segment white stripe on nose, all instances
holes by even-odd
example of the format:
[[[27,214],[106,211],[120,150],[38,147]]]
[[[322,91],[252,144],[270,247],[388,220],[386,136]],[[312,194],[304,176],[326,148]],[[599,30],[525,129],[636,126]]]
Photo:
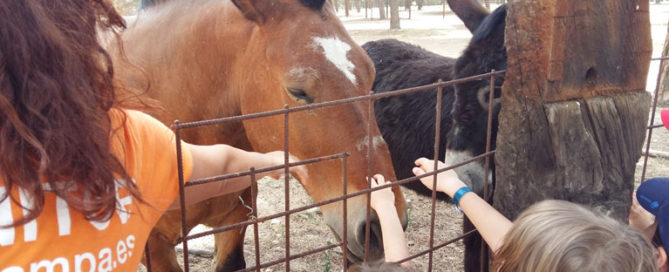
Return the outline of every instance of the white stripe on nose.
[[[314,40],[314,44],[316,49],[321,48],[325,57],[329,61],[345,75],[353,84],[353,85],[357,85],[357,81],[356,77],[353,73],[355,66],[352,62],[348,59],[347,54],[351,49],[350,45],[342,41],[336,37],[331,38],[315,37]]]

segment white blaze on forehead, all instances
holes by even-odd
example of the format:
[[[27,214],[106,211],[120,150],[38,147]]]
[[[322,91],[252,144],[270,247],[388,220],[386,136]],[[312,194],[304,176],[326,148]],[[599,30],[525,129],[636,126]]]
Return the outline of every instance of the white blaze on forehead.
[[[324,55],[328,61],[332,63],[355,85],[357,84],[357,80],[353,72],[355,65],[348,59],[347,54],[351,49],[350,45],[342,41],[336,37],[330,38],[319,37],[315,37],[314,39],[315,49],[322,48]]]

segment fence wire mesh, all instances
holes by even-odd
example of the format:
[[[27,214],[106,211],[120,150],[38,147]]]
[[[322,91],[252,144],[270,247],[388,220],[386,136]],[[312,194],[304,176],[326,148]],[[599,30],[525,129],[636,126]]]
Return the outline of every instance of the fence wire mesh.
[[[361,101],[369,101],[368,117],[373,116],[373,101],[382,98],[429,90],[437,89],[435,116],[435,125],[434,160],[444,160],[437,155],[440,147],[440,130],[443,88],[465,82],[490,78],[489,109],[493,108],[495,77],[507,71],[493,71],[489,73],[445,82],[440,81],[433,84],[381,93],[371,93],[367,95],[294,107],[286,106],[282,109],[270,111],[215,119],[184,123],[176,121],[173,126],[178,144],[181,138],[181,132],[186,129],[193,129],[225,123],[280,115],[284,115],[284,150],[286,154],[283,165],[262,168],[200,179],[185,182],[181,157],[181,145],[177,144],[180,201],[182,220],[182,239],[184,271],[190,271],[188,241],[241,227],[253,226],[254,248],[255,256],[253,266],[237,271],[257,271],[281,263],[285,263],[285,270],[290,272],[290,262],[299,258],[340,247],[343,255],[343,267],[345,272],[349,264],[347,260],[347,239],[343,239],[339,242],[293,254],[290,250],[291,241],[290,234],[290,215],[337,202],[342,202],[343,215],[342,220],[344,227],[347,223],[347,200],[351,198],[393,186],[406,184],[431,175],[435,177],[439,173],[453,169],[483,159],[485,160],[485,168],[484,197],[488,200],[488,173],[495,150],[491,150],[492,125],[493,111],[488,112],[486,152],[469,160],[418,176],[399,180],[392,183],[373,188],[368,181],[368,188],[348,194],[347,168],[348,152],[324,155],[320,157],[308,158],[298,162],[289,162],[288,157],[290,150],[288,138],[290,132],[288,128],[291,113],[305,111]],[[251,204],[252,214],[248,220],[215,228],[211,230],[189,235],[185,220],[188,213],[184,191],[186,187],[213,182],[224,182],[229,179],[248,176],[251,181],[252,195],[256,196],[258,183],[256,175],[283,168],[285,175],[289,176],[289,167],[318,163],[324,161],[339,161],[342,167],[342,196],[298,207],[291,207],[289,203],[291,197],[288,179],[284,178],[284,192],[285,204],[284,211],[266,216],[258,217],[258,206],[254,196]],[[260,259],[261,254],[257,224],[281,217],[285,217],[285,257],[262,263]],[[433,252],[475,233],[473,230],[438,244],[434,242],[436,198],[436,192],[431,195],[430,232],[429,245],[427,249],[412,253],[398,263],[428,255],[428,271],[433,271]],[[659,62],[660,68],[655,89],[643,160],[643,167],[641,175],[641,182],[645,179],[653,129],[662,127],[662,124],[655,124],[655,117],[660,89],[660,78],[664,70],[663,63],[669,60],[669,56],[652,59],[653,63]],[[365,228],[365,254],[364,261],[368,259],[370,227],[369,221],[371,209],[368,196],[366,209],[367,217]],[[488,265],[488,249],[483,242],[482,247],[481,270]],[[151,272],[151,260],[146,253],[145,264]],[[367,139],[371,142],[371,128],[367,127]],[[368,176],[372,177],[371,161],[368,167]],[[347,228],[343,227],[343,237],[346,237]],[[146,244],[146,252],[148,253],[149,244]]]

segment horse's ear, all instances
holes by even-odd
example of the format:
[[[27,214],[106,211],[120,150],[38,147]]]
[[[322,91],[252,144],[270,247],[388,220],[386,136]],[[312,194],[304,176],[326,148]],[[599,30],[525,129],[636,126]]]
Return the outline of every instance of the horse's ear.
[[[276,3],[275,1],[261,0],[231,0],[235,5],[242,13],[247,19],[261,24],[264,22],[266,17]]]

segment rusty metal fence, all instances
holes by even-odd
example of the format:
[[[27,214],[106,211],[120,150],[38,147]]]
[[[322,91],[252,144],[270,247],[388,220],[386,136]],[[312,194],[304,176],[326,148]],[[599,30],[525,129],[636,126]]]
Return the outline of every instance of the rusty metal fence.
[[[488,196],[487,180],[492,156],[496,151],[490,148],[491,138],[493,111],[488,110],[486,152],[464,162],[418,176],[396,181],[392,183],[373,188],[369,182],[367,189],[347,194],[347,167],[348,152],[327,155],[295,162],[288,162],[289,144],[289,122],[291,113],[362,101],[369,101],[368,117],[373,116],[373,102],[380,98],[437,89],[435,117],[434,169],[438,168],[436,162],[444,158],[438,158],[441,116],[442,104],[442,91],[444,87],[465,82],[490,78],[489,103],[488,108],[492,109],[495,76],[506,72],[494,70],[488,73],[475,76],[417,87],[381,93],[371,93],[367,95],[326,102],[310,104],[291,108],[286,105],[283,109],[266,112],[186,123],[175,122],[174,127],[177,143],[181,141],[181,131],[224,123],[283,115],[284,119],[284,150],[286,154],[283,165],[257,169],[253,168],[246,171],[184,182],[181,154],[181,145],[176,145],[178,158],[179,176],[179,189],[182,221],[182,238],[184,271],[189,271],[189,258],[188,241],[245,226],[253,226],[255,258],[253,266],[238,271],[257,271],[284,262],[286,271],[290,271],[291,260],[326,251],[341,246],[344,272],[347,270],[347,238],[340,242],[294,254],[290,253],[290,218],[292,214],[340,201],[342,202],[343,216],[343,226],[347,226],[347,200],[351,198],[389,187],[408,183],[431,175],[435,177],[439,173],[465,165],[481,159],[485,159],[485,169],[484,196]],[[283,168],[288,178],[290,167],[334,160],[340,161],[342,166],[342,196],[295,208],[290,207],[290,199],[289,178],[284,179],[284,192],[285,206],[282,212],[258,218],[257,204],[254,196],[251,204],[252,214],[248,220],[187,236],[188,231],[185,221],[188,213],[185,203],[184,188],[211,182],[219,182],[227,179],[247,176],[251,181],[252,195],[256,195],[257,182],[256,175]],[[285,217],[285,256],[280,259],[261,263],[258,233],[258,224],[269,220]],[[429,245],[427,249],[412,254],[398,263],[428,255],[428,271],[433,271],[433,252],[475,233],[475,229],[439,244],[434,244],[436,194],[433,190],[431,203]],[[649,125],[641,180],[645,179],[652,130],[663,125],[654,123],[660,85],[660,76],[663,71],[662,62],[669,60],[669,56],[651,59],[660,62],[660,66]],[[367,198],[367,221],[365,229],[365,262],[369,246],[371,201]],[[488,264],[487,248],[484,242],[482,248],[481,268]],[[151,272],[151,261],[146,253],[146,267]],[[371,140],[371,129],[367,128],[367,139]],[[344,227],[342,237],[346,237],[346,227]],[[372,176],[370,165],[367,176]]]
[[[665,64],[669,60],[669,56],[661,56],[663,57],[654,58],[651,60],[659,62],[659,69],[658,74],[656,80],[656,85],[655,89],[653,93],[653,100],[650,118],[646,140],[645,149],[643,153],[644,158],[642,171],[640,181],[641,183],[645,180],[648,162],[650,155],[650,149],[651,141],[653,133],[653,129],[663,127],[663,125],[660,121],[660,124],[655,124],[655,119],[660,93],[662,76],[664,72]]]

